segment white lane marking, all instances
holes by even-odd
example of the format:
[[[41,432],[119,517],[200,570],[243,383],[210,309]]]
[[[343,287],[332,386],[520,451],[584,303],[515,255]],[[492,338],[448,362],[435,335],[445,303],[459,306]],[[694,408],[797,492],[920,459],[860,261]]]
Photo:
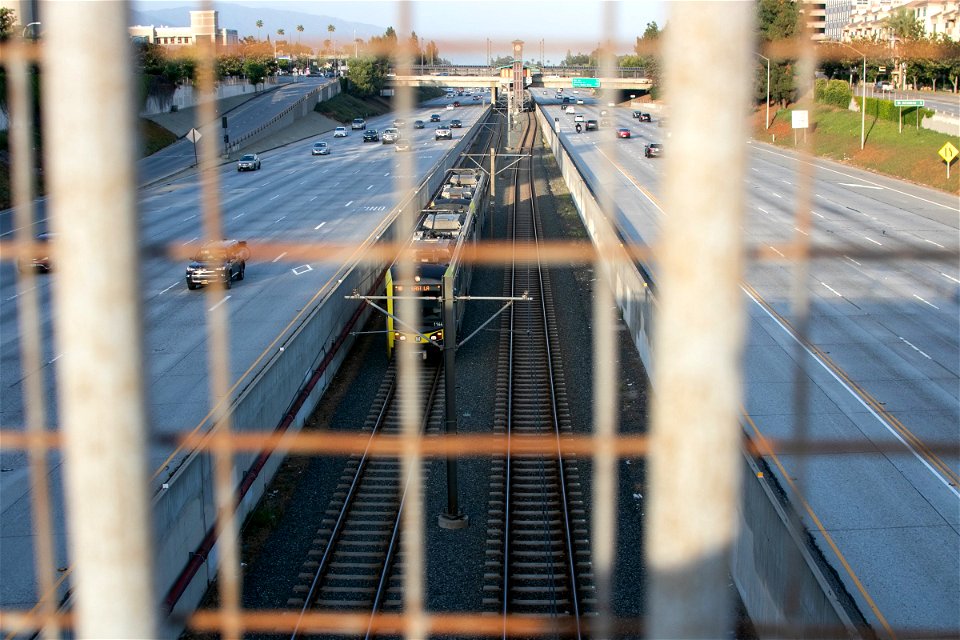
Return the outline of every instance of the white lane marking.
[[[306,181],[307,180],[303,180],[299,182],[296,184],[300,185],[304,184]]]
[[[230,296],[232,295],[226,295],[223,299],[215,305],[209,308],[208,311],[212,311],[216,309],[223,304],[232,297]]]
[[[16,294],[5,299],[6,301],[10,301],[15,299],[24,293],[35,290],[37,287],[35,286],[30,288]]]
[[[815,194],[815,198],[816,197],[823,199],[827,199],[826,197],[820,194]]]
[[[853,183],[837,183],[843,186],[870,189],[877,190],[881,190],[885,187],[878,186],[861,184]]]
[[[183,219],[183,221],[188,221],[193,219],[197,217],[196,215],[193,215]]]
[[[826,218],[823,215],[815,211],[811,211],[812,214],[821,218]]]
[[[899,339],[906,344],[926,358],[932,360],[931,356],[930,356],[920,349],[901,336],[898,336]]]
[[[758,207],[758,209],[762,212],[766,214],[769,214],[769,211],[761,207]]]
[[[831,287],[827,284],[821,281],[820,284],[839,297],[844,297],[840,293]]]
[[[792,330],[787,328],[776,315],[769,310],[747,290],[743,290],[761,309],[769,317],[795,342],[859,403],[894,437],[906,447],[922,465],[928,469],[955,497],[960,498],[960,488],[954,486],[945,478],[909,443],[869,404],[857,393],[811,349],[800,341]]]
[[[53,364],[63,356],[62,352],[61,354],[59,354],[49,361],[48,360],[48,364]]]
[[[168,291],[174,287],[180,284],[179,280],[178,282],[175,283],[169,286],[160,292],[160,296]]]
[[[960,280],[956,279],[949,275],[942,272],[940,272],[940,274],[952,281],[958,284],[960,284]]]
[[[287,217],[285,216],[283,216],[274,221],[274,225],[275,224],[281,221]]]
[[[801,229],[795,226],[794,229],[796,231],[806,236],[809,236],[809,234]]]
[[[311,266],[306,264],[299,267],[293,268],[291,270],[294,274],[298,276],[302,274],[313,270]]]
[[[928,239],[924,239],[925,241],[926,242],[934,245],[940,248],[944,249],[946,247],[943,245]]]
[[[760,173],[759,172],[761,171],[757,168],[754,167],[753,166],[752,171]]]
[[[792,185],[792,183],[787,180],[783,179],[779,179],[782,180],[780,181],[788,185]]]
[[[198,237],[194,237],[189,240],[182,243],[183,246],[190,244],[195,241],[198,240]]]
[[[771,249],[780,256],[785,258],[785,255],[778,250],[777,248],[771,245],[769,245],[770,249]]]
[[[343,206],[348,207],[353,204],[354,201],[352,200],[348,202]]]
[[[372,184],[368,186],[366,190],[368,190],[372,189],[374,185],[372,185]]]
[[[852,258],[851,258],[848,256],[844,256],[846,259],[850,261],[859,266],[862,266],[862,264]]]
[[[796,157],[794,157],[758,145],[756,148],[770,154],[779,156],[794,161],[804,162],[821,170],[844,176],[853,179],[863,179],[828,167],[824,165],[802,160]],[[878,186],[879,189],[886,189],[902,195],[906,196],[952,211],[958,211],[958,208],[953,207],[929,200],[925,198],[912,194],[887,186]]]
[[[783,199],[783,198],[780,194],[775,192],[771,192],[771,194],[781,199]]]
[[[287,255],[287,252],[284,252],[282,253],[274,259],[273,258],[272,263],[275,263],[282,259],[283,257]]]
[[[309,201],[311,202],[317,199],[318,197],[319,196],[316,196],[312,197]]]
[[[270,201],[274,200],[280,197],[280,194],[278,194],[271,198],[270,197]]]
[[[385,172],[384,177],[389,177],[390,175],[389,171],[388,173],[386,173]]]
[[[269,185],[269,181],[268,183],[264,183],[261,185],[259,186],[264,187]]]
[[[326,221],[322,222],[315,227],[314,226],[314,230],[318,230],[326,224]]]
[[[940,308],[921,297],[913,293],[913,297],[919,300],[925,304],[935,309],[940,310]]]
[[[242,212],[233,217],[234,221],[235,220],[245,215],[245,212]]]
[[[869,237],[865,236],[863,236],[864,238],[873,243],[879,246],[883,246],[882,243],[879,242]]]

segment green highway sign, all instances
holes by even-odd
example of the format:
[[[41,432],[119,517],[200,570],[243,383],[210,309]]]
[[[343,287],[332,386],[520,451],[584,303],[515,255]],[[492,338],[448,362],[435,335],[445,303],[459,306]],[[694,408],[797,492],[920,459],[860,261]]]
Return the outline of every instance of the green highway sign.
[[[894,101],[896,107],[924,107],[924,100],[920,99],[914,100],[898,99]]]
[[[576,77],[572,79],[572,88],[589,88],[596,89],[600,88],[600,82],[598,78],[584,78]]]

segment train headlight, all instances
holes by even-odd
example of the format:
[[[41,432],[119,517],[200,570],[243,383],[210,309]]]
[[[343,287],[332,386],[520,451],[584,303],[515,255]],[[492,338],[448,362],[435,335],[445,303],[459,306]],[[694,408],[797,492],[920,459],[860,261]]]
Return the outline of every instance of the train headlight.
[[[432,341],[436,341],[437,339],[437,334],[434,334],[430,336],[430,340]]]

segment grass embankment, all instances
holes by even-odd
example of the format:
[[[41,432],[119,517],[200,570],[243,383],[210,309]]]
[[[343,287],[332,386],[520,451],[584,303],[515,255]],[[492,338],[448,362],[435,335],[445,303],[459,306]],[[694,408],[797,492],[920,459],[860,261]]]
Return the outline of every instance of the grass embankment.
[[[356,118],[368,118],[388,113],[393,109],[391,98],[375,97],[364,99],[353,96],[347,93],[341,93],[328,100],[317,104],[314,110],[326,116],[343,123],[347,123]],[[444,95],[445,90],[434,87],[419,87],[414,100],[420,102]]]
[[[140,128],[142,140],[142,156],[148,156],[178,140],[175,134],[161,126],[147,119],[140,118]]]
[[[818,103],[812,109],[810,115],[810,128],[807,132],[813,154],[869,170],[954,193],[960,188],[960,163],[953,161],[949,182],[946,177],[946,165],[936,152],[948,141],[960,148],[960,140],[954,136],[916,127],[916,121],[905,120],[902,134],[897,123],[871,117],[868,113],[866,120],[866,140],[864,149],[860,150],[861,114]],[[794,142],[794,133],[791,127],[791,109],[777,111],[769,130],[764,129],[764,109],[756,111],[754,122],[754,134],[757,139],[789,148],[803,147],[803,131],[797,131],[797,146]]]

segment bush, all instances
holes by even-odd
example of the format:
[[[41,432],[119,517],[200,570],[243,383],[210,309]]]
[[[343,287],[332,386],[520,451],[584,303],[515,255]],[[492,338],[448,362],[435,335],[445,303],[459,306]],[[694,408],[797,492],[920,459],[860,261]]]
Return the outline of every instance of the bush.
[[[842,109],[848,109],[852,96],[852,90],[847,82],[842,80],[832,80],[828,81],[821,79],[816,81],[815,90],[815,100],[819,102],[832,105]]]
[[[898,122],[900,117],[901,108],[895,106],[893,101],[874,98],[866,98],[866,115],[876,118],[894,122]],[[934,111],[930,109],[913,107],[904,107],[902,110],[904,121],[908,121],[908,115],[915,120],[916,113],[919,109],[921,119],[934,116]],[[862,97],[855,97],[858,107],[862,108]]]

